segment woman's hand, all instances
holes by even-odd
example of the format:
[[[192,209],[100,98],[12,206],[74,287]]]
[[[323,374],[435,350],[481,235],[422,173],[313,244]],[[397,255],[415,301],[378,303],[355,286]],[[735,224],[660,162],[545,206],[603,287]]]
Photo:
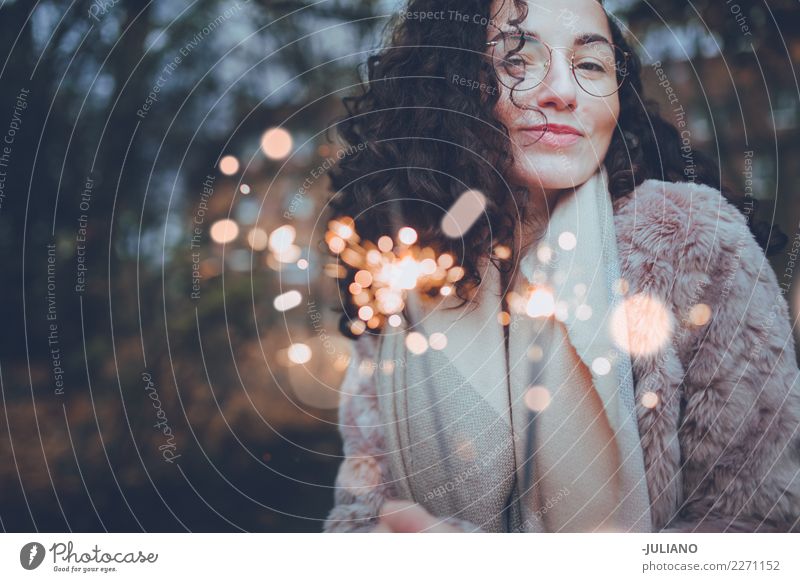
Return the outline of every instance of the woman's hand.
[[[379,524],[371,531],[386,533],[410,533],[415,532],[438,533],[460,533],[460,530],[446,523],[441,519],[432,515],[420,505],[407,500],[387,500],[381,508]]]

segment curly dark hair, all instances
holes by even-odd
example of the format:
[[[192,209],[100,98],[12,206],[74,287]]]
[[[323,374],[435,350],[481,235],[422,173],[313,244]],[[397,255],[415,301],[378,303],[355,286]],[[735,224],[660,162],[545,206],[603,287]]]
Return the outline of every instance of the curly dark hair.
[[[513,238],[517,221],[529,219],[526,189],[508,179],[512,158],[508,130],[493,113],[501,90],[493,65],[485,58],[486,28],[496,20],[491,12],[492,0],[410,0],[403,14],[457,11],[470,16],[468,22],[398,16],[391,25],[391,37],[384,48],[366,61],[366,79],[359,94],[342,99],[347,113],[335,126],[343,141],[354,148],[330,173],[333,190],[330,207],[335,216],[352,216],[360,237],[374,241],[407,225],[417,229],[420,243],[454,255],[466,274],[455,286],[457,296],[467,302],[471,291],[482,281],[477,267],[480,259],[487,256],[503,271],[516,261],[499,261],[491,255],[493,245],[504,244],[516,251]],[[626,40],[614,17],[608,16],[613,43],[631,55],[619,94],[620,114],[604,163],[608,173],[610,193],[614,199],[630,194],[637,185],[650,178],[668,181],[693,181],[719,189],[747,218],[750,226],[765,251],[774,251],[781,241],[771,227],[754,223],[755,200],[747,201],[722,182],[717,167],[709,157],[696,150],[690,176],[682,156],[680,132],[660,115],[657,102],[642,97],[641,62]],[[491,193],[483,216],[461,239],[450,239],[441,234],[441,217],[467,188]],[[354,338],[349,326],[358,308],[346,299],[339,327],[344,335]],[[528,4],[523,0],[511,0],[517,17],[504,24],[514,27],[526,18]],[[488,89],[480,92],[450,81],[453,75],[482,81]],[[348,270],[348,276],[338,281],[344,298],[355,271]]]

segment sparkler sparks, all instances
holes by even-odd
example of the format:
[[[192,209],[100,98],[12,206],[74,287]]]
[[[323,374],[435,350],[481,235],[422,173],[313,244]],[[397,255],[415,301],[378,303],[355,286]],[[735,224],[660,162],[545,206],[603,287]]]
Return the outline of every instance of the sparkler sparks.
[[[438,256],[432,248],[418,246],[418,233],[412,227],[404,227],[398,230],[395,239],[388,235],[380,236],[376,244],[367,240],[361,240],[356,231],[353,219],[348,216],[330,220],[325,238],[329,249],[340,261],[356,271],[353,281],[348,288],[353,302],[358,308],[358,319],[351,323],[351,331],[358,336],[368,329],[378,329],[388,324],[392,327],[399,327],[403,323],[401,312],[405,309],[408,291],[416,290],[427,294],[438,293],[445,297],[453,293],[453,284],[464,278],[465,270],[455,264],[454,256],[445,253]],[[336,263],[327,266],[326,272],[338,278],[342,278],[343,265]],[[435,345],[447,344],[439,338]],[[425,339],[425,350],[429,346]]]

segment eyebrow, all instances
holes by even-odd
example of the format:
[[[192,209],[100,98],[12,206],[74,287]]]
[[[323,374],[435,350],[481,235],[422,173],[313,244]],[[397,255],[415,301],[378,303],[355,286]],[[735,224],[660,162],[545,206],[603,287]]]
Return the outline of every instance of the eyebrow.
[[[586,32],[578,35],[574,38],[573,45],[576,46],[580,46],[596,42],[603,42],[608,44],[612,44],[603,34]],[[534,31],[529,31],[522,29],[518,30],[504,30],[502,32],[520,35],[520,33],[525,36],[541,40],[541,37]]]

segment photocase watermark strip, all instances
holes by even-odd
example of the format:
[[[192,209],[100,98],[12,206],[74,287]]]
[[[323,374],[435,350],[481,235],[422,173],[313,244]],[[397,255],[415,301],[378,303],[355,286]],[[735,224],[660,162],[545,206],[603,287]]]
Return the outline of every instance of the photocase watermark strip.
[[[17,96],[11,119],[0,146],[0,211],[2,211],[3,206],[6,195],[6,187],[7,173],[6,168],[8,168],[11,162],[12,149],[17,133],[21,128],[23,117],[23,112],[28,106],[29,89],[21,88]]]
[[[154,427],[160,430],[165,438],[165,442],[158,447],[164,461],[173,464],[182,454],[176,454],[177,450],[175,435],[169,423],[165,412],[157,391],[154,380],[149,372],[142,372],[142,379],[145,391],[152,402],[153,407],[156,411],[156,415],[158,419]]]
[[[54,394],[58,396],[64,396],[64,377],[65,373],[62,364],[56,297],[56,244],[54,242],[47,245],[47,275],[46,298],[47,305],[46,316],[48,324],[48,332],[47,339],[50,356],[51,370],[55,387]]]
[[[203,182],[199,202],[192,221],[190,243],[192,267],[192,276],[190,297],[194,300],[200,299],[201,285],[202,278],[201,269],[201,256],[199,251],[202,247],[203,227],[208,209],[209,202],[214,193],[214,188],[215,176],[208,174]]]

